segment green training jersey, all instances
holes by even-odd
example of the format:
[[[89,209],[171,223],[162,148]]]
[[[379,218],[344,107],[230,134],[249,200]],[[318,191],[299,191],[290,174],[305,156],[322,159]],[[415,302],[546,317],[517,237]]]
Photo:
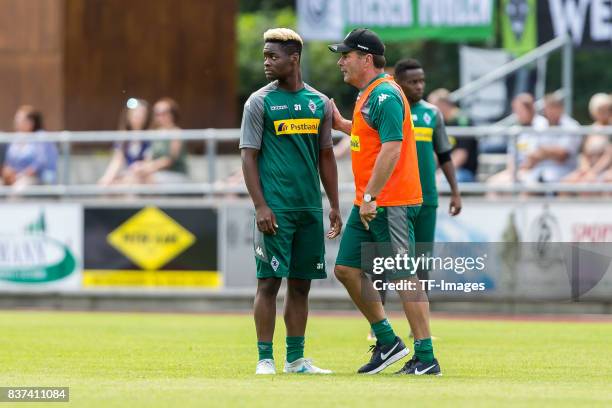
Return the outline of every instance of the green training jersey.
[[[422,100],[410,106],[414,129],[417,148],[418,161],[421,185],[423,196],[423,205],[438,205],[438,197],[435,174],[436,170],[436,162],[434,157],[434,153],[442,153],[449,152],[452,148],[445,129],[443,118],[438,108],[431,104]]]
[[[333,147],[331,136],[332,112],[330,101],[327,97],[308,85],[296,92],[291,92],[281,89],[278,85],[278,81],[274,81],[252,94],[245,104],[241,128],[240,149],[251,148],[259,150],[258,163],[261,185],[264,197],[269,207],[274,211],[292,211],[313,210],[322,211],[319,171],[319,150]]]
[[[386,82],[383,82],[373,89],[369,96],[367,101],[362,106],[361,112],[367,124],[378,132],[382,143],[390,141],[403,141],[404,104],[399,86]],[[387,74],[382,73],[373,78],[361,91],[365,89],[373,82],[380,78],[387,76]],[[361,92],[358,97],[361,97]]]

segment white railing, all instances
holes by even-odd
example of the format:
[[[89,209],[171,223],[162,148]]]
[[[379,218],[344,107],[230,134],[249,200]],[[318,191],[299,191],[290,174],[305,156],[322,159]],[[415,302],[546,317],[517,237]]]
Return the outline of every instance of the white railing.
[[[558,90],[564,99],[565,112],[571,115],[572,111],[573,67],[573,44],[571,39],[568,35],[555,38],[548,42],[541,45],[528,53],[513,60],[491,71],[479,78],[450,93],[451,101],[458,102],[466,97],[471,95],[521,69],[535,63],[538,70],[538,82],[536,85],[536,97],[539,101],[543,96],[545,86],[547,58],[553,53],[562,50],[561,66],[562,74],[562,88]]]
[[[71,184],[65,181],[55,185],[43,185],[29,186],[18,192],[18,196],[47,197],[62,197],[105,196],[133,194],[142,195],[197,195],[208,196],[218,194],[241,194],[246,193],[245,185],[233,186],[222,185],[216,177],[217,145],[221,142],[234,142],[237,148],[240,133],[239,129],[202,129],[200,130],[184,130],[168,132],[158,131],[101,131],[75,132],[69,131],[20,134],[14,133],[0,132],[0,143],[8,143],[18,138],[22,141],[57,142],[60,146],[63,175],[70,172],[71,143],[88,143],[111,142],[131,140],[166,140],[170,138],[188,141],[200,141],[204,144],[208,170],[208,180],[204,183],[195,182],[191,183],[157,185],[103,186],[87,184]],[[458,127],[447,127],[447,132],[456,137],[472,137],[479,138],[495,135],[504,135],[510,143],[514,143],[519,134],[526,133],[539,134],[563,134],[584,135],[594,133],[612,135],[612,126],[602,127],[585,126],[574,129],[555,127],[537,130],[529,127],[492,125],[492,126]],[[528,186],[516,182],[510,185],[491,185],[484,183],[461,183],[461,191],[468,193],[479,193],[495,192],[518,193],[526,192],[541,193],[570,192],[612,192],[612,183],[570,184],[556,183],[532,185]],[[17,195],[12,187],[0,186],[0,197]],[[341,192],[353,192],[353,183],[343,183],[339,186]],[[443,193],[447,192],[448,188],[443,186],[439,189]],[[334,132],[335,139],[343,136],[339,133]]]

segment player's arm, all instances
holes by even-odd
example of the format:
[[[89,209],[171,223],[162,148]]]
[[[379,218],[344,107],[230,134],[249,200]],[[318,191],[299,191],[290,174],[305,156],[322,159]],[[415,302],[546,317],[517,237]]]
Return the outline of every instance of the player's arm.
[[[330,100],[332,108],[333,116],[332,125],[332,129],[340,131],[350,136],[352,127],[352,121],[349,120],[343,117],[339,111],[333,99]],[[350,146],[350,141],[349,144]]]
[[[403,103],[398,95],[392,95],[382,100],[384,102],[378,102],[380,98],[371,96],[372,103],[370,111],[373,124],[378,131],[381,139],[382,145],[376,160],[372,174],[365,190],[365,194],[369,194],[373,197],[377,197],[380,193],[386,184],[394,170],[400,157],[403,137],[403,121],[404,110]],[[363,202],[360,208],[360,214],[362,222],[367,230],[369,227],[367,223],[376,217],[376,201],[368,203]]]
[[[350,136],[351,131],[352,127],[352,122],[344,118],[339,111],[332,98],[330,101],[332,112],[332,129],[340,131]],[[344,136],[337,145],[333,149],[334,154],[336,158],[340,158],[346,155],[350,150],[350,138]]]
[[[245,105],[242,119],[240,145],[243,175],[247,189],[255,207],[256,213],[256,221],[258,229],[264,233],[275,234],[277,226],[276,219],[274,214],[267,204],[264,197],[261,185],[258,164],[258,157],[261,146],[263,131],[263,101],[257,99],[252,96]]]
[[[319,171],[322,183],[329,201],[330,207],[330,212],[329,216],[330,222],[330,229],[327,234],[328,239],[332,239],[340,234],[342,227],[342,221],[339,208],[337,167],[334,152],[331,134],[332,120],[332,101],[326,102],[326,111],[320,134]]]
[[[440,111],[437,111],[436,126],[433,133],[434,150],[436,153],[439,165],[451,189],[451,196],[449,206],[449,213],[452,217],[460,213],[462,207],[462,203],[460,193],[456,179],[455,171],[455,167],[451,158],[452,146],[447,135],[444,122],[443,117]]]

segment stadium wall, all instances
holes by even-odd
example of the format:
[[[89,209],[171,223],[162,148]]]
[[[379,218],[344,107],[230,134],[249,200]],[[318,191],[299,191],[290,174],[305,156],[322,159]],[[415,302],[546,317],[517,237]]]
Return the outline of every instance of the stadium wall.
[[[143,98],[152,101],[163,96],[174,97],[181,107],[181,125],[186,128],[232,127],[236,125],[235,46],[235,17],[238,3],[234,0],[130,0],[39,0],[35,1],[3,0],[0,27],[0,102],[0,129],[11,130],[13,113],[20,104],[36,105],[45,115],[47,129],[55,130],[94,130],[115,129],[122,106],[129,97]]]
[[[64,105],[63,101],[64,89],[63,56],[64,9],[66,0],[40,0],[34,1],[12,0],[1,0],[0,5],[2,9],[0,19],[0,130],[12,130],[14,113],[20,104],[34,104],[45,113],[46,126],[51,129],[62,129],[64,125]]]
[[[7,203],[0,205],[0,307],[42,307],[104,309],[232,310],[250,307],[255,286],[252,234],[253,230],[252,208],[248,200],[235,199],[204,202],[200,200],[119,202]],[[467,198],[460,218],[446,215],[447,202],[442,201],[439,208],[436,238],[440,243],[433,252],[465,257],[477,253],[490,254],[487,270],[477,274],[458,275],[451,271],[436,271],[435,277],[462,283],[470,279],[487,283],[487,293],[432,292],[436,310],[530,311],[568,311],[609,312],[612,302],[611,255],[608,242],[612,240],[612,214],[607,203],[597,200],[499,200],[492,206],[490,200]],[[327,309],[351,309],[351,304],[344,290],[334,277],[332,270],[339,240],[326,241],[328,279],[313,282],[313,307]],[[342,208],[346,220],[350,207]]]

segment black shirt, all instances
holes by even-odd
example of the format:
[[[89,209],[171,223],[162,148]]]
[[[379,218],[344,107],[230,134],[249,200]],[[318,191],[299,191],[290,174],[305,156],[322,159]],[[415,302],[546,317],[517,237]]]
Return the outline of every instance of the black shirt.
[[[456,138],[449,134],[449,138],[454,148],[461,148],[466,150],[468,154],[468,157],[465,163],[459,167],[471,171],[474,175],[477,173],[478,163],[478,140],[474,137],[464,137]],[[458,115],[446,122],[446,126],[469,126],[473,123],[467,116]]]

